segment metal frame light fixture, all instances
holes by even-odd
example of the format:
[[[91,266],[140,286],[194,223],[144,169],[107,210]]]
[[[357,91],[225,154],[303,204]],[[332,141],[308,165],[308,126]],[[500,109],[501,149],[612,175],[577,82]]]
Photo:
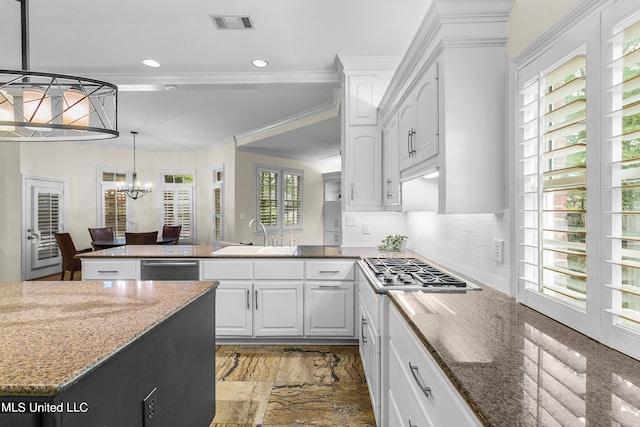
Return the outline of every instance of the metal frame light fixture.
[[[28,12],[28,0],[15,0],[21,3],[22,71],[0,69],[0,141],[21,141],[25,140],[42,141],[73,141],[114,138],[120,135],[117,129],[117,98],[118,90],[116,85],[99,80],[62,74],[29,71]]]
[[[134,200],[136,200],[151,192],[151,184],[146,184],[142,187],[137,178],[136,163],[136,148],[135,144],[136,136],[139,133],[136,131],[130,131],[133,136],[133,165],[132,182],[127,185],[127,183],[117,188],[117,191],[123,193],[127,196]]]

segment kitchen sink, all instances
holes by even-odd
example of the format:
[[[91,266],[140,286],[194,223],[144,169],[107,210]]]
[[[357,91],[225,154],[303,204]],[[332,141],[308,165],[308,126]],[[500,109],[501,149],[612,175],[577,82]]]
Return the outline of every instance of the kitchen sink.
[[[212,255],[236,255],[240,256],[244,255],[249,256],[292,256],[296,251],[298,246],[267,246],[248,245],[244,246],[228,246],[212,252]]]

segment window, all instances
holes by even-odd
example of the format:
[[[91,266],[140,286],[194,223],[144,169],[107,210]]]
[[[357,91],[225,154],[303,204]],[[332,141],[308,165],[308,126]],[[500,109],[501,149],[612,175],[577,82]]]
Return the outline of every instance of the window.
[[[125,237],[127,222],[127,198],[125,194],[117,192],[117,186],[126,181],[127,173],[123,171],[103,170],[99,170],[100,182],[100,217],[98,220],[98,226],[103,227],[112,227],[115,237]]]
[[[303,183],[303,172],[299,170],[287,169],[280,169],[258,166],[257,171],[257,217],[265,226],[267,230],[275,233],[287,231],[291,229],[301,229],[303,221],[303,197],[302,193]]]
[[[612,290],[611,306],[605,310],[613,316],[613,323],[618,327],[640,333],[640,21],[630,25],[623,25],[615,28],[611,41],[611,62],[608,67],[611,71],[611,86],[606,89],[611,95],[610,107],[606,115],[609,119],[610,131],[606,142],[609,160],[605,172],[610,183],[605,194],[606,199],[611,208],[605,224],[611,257],[608,267],[610,279],[605,285]]]
[[[615,2],[575,24],[571,30],[559,30],[557,41],[518,70],[519,107],[517,228],[518,232],[518,301],[640,360],[640,4]]]
[[[161,204],[161,214],[160,223],[163,225],[182,225],[180,236],[180,241],[186,243],[193,243],[195,240],[195,219],[194,212],[195,176],[194,172],[181,172],[165,172],[161,173],[162,192]]]

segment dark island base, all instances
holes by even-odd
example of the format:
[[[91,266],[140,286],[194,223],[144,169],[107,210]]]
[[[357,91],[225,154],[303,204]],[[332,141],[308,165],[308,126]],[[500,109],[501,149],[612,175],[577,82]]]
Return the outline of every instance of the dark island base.
[[[169,318],[116,354],[107,361],[55,396],[0,396],[0,426],[15,427],[51,427],[124,426],[172,427],[179,425],[208,426],[215,415],[215,292],[208,292]],[[153,418],[143,425],[143,400],[156,388]],[[44,406],[44,411],[30,412],[36,403]]]

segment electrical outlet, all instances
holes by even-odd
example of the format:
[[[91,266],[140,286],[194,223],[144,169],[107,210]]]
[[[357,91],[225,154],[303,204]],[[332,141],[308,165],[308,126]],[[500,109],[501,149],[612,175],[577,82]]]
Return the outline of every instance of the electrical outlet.
[[[143,427],[153,427],[156,425],[157,413],[157,388],[155,388],[142,400],[143,418]]]
[[[502,239],[496,238],[493,241],[493,258],[495,262],[501,263],[503,262],[504,242]]]
[[[352,216],[346,216],[346,226],[356,226],[356,218]]]

